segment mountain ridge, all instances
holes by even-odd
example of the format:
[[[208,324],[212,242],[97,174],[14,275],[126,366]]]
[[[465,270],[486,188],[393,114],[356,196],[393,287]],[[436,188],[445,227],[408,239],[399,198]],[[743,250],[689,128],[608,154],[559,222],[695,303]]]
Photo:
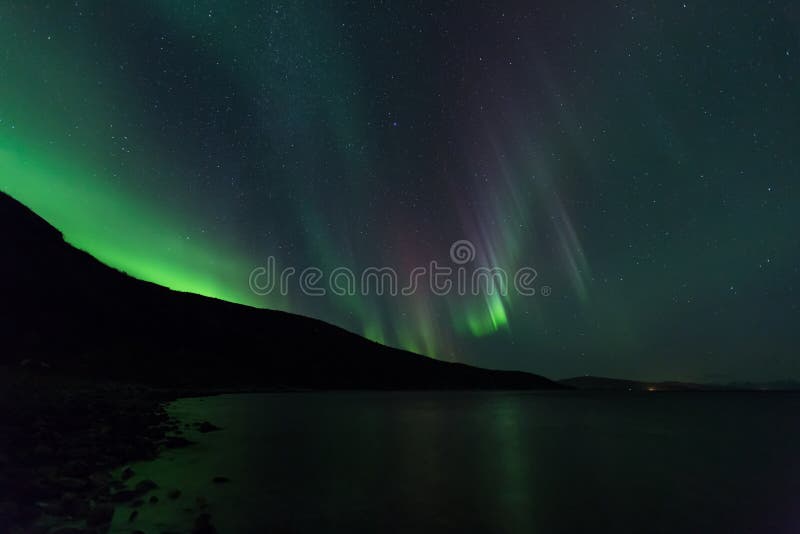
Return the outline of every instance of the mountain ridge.
[[[589,375],[568,378],[559,380],[558,382],[579,390],[590,391],[676,392],[706,392],[710,391],[719,392],[746,391],[800,391],[800,383],[791,380],[768,382],[701,383],[676,381],[647,381],[624,379]]]
[[[313,318],[272,310],[260,309],[200,295],[177,291],[135,278],[106,264],[68,243],[61,232],[10,195],[0,191],[0,250],[5,250],[8,259],[0,264],[0,291],[4,299],[0,308],[0,331],[5,347],[0,362],[7,364],[26,359],[40,360],[59,370],[111,378],[174,385],[243,385],[338,389],[564,389],[570,388],[540,376],[520,371],[491,370],[437,360],[375,343],[341,328]]]

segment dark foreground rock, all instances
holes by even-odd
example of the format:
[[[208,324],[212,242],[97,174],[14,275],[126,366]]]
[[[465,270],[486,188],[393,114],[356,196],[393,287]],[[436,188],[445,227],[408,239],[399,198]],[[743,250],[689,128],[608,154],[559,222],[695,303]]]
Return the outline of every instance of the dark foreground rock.
[[[175,398],[174,392],[133,385],[55,377],[19,368],[0,368],[0,533],[48,531],[34,526],[37,522],[80,521],[86,526],[75,530],[83,532],[106,532],[118,503],[141,497],[157,485],[151,481],[141,481],[133,488],[127,488],[122,480],[114,480],[109,471],[130,462],[151,459],[166,445],[171,445],[177,425],[166,415],[164,403]],[[124,470],[122,479],[131,479],[132,471]]]
[[[207,421],[200,422],[196,426],[200,433],[205,433],[217,431],[222,429],[221,428]]]

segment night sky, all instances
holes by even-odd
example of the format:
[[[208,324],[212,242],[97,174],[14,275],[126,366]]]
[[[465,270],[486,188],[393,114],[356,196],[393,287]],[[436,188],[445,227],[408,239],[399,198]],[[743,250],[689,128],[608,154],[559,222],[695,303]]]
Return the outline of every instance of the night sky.
[[[714,381],[800,379],[797,354],[800,244],[800,4],[794,1],[429,1],[82,1],[4,0],[0,5],[0,186],[62,230],[69,241],[132,275],[177,289],[320,318],[380,342],[447,360],[537,372],[555,378],[588,374],[634,378]],[[404,274],[433,260],[449,265],[450,244],[463,238],[475,244],[475,266],[534,267],[537,295],[438,296],[422,290],[410,296],[256,295],[248,287],[250,272],[273,256],[281,268],[391,267]],[[264,351],[269,354],[269,329],[265,325]]]

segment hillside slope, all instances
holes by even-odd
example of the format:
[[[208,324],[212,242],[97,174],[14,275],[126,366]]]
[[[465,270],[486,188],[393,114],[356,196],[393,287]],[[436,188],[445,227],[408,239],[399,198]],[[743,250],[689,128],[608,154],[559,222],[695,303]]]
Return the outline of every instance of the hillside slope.
[[[521,372],[487,370],[460,364],[447,363],[380,345],[318,320],[277,311],[263,310],[169,289],[129,277],[66,243],[60,232],[10,196],[0,192],[0,250],[4,251],[0,268],[0,363],[15,363],[26,358],[46,361],[55,369],[78,374],[177,386],[226,386],[237,385],[327,388],[423,389],[428,388],[553,389],[566,387],[539,376]]]

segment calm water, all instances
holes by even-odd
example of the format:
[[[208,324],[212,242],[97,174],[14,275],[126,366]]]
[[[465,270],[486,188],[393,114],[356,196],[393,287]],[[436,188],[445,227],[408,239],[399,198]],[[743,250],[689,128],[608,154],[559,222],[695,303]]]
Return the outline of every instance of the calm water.
[[[128,523],[129,509],[119,508],[112,532],[188,530],[205,499],[214,524],[221,533],[308,532],[800,532],[800,394],[635,394],[442,392],[438,393],[335,393],[235,395],[181,400],[172,405],[171,412],[187,421],[208,420],[226,428],[221,432],[189,436],[200,441],[194,447],[166,454],[156,461],[134,466],[139,478],[152,478],[161,485],[159,504],[144,504],[135,523]],[[173,502],[165,496],[170,488],[181,488],[182,496]],[[230,484],[211,484],[214,476],[230,477]]]

